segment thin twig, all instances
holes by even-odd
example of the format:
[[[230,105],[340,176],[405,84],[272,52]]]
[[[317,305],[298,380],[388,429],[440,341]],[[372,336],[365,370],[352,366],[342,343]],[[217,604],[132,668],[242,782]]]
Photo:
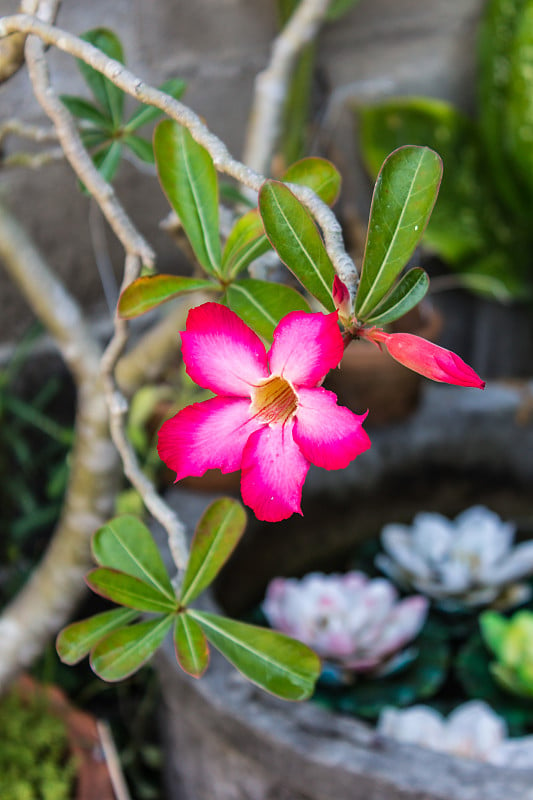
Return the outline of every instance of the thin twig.
[[[119,757],[111,731],[110,726],[105,722],[101,720],[97,720],[96,725],[99,738],[104,757],[108,768],[109,775],[115,796],[116,800],[131,800],[131,796],[124,778]]]
[[[20,167],[32,169],[38,169],[49,164],[57,162],[64,159],[64,154],[61,148],[53,148],[55,149],[46,150],[39,153],[17,152],[2,158],[0,155],[0,167],[5,168],[11,168]]]
[[[27,139],[38,143],[57,142],[57,135],[55,131],[52,127],[46,128],[25,123],[17,119],[10,119],[0,124],[0,144],[7,136],[12,135]]]

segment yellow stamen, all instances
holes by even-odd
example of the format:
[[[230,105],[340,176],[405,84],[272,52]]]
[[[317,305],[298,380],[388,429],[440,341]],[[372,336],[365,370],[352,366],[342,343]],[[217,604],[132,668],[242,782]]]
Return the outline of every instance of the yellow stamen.
[[[260,420],[268,424],[275,423],[285,423],[295,414],[298,404],[298,397],[292,385],[284,378],[277,376],[272,376],[254,389],[252,397],[252,411]]]

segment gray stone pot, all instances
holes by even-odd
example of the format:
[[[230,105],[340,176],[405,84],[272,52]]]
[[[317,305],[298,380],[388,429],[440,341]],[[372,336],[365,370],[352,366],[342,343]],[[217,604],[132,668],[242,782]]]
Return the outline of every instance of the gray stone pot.
[[[170,642],[157,659],[164,701],[162,716],[166,754],[168,800],[386,800],[533,800],[533,770],[514,771],[447,756],[378,737],[373,728],[355,719],[334,714],[311,704],[282,703],[251,685],[214,652],[207,674],[197,682],[178,671]],[[533,504],[530,491],[533,475],[533,416],[531,412],[531,385],[509,386],[495,384],[483,392],[436,386],[427,387],[422,405],[415,415],[403,425],[371,432],[373,447],[346,470],[338,473],[312,472],[303,505],[307,517],[288,534],[284,526],[252,527],[223,576],[217,590],[230,614],[256,600],[273,573],[309,567],[302,531],[319,529],[317,540],[328,541],[337,554],[357,540],[359,523],[382,525],[390,513],[408,519],[414,510],[436,508],[453,514],[467,503],[488,502],[492,507],[517,517],[528,532],[533,520]],[[176,499],[183,517],[198,517],[205,500],[178,492]],[[313,511],[316,498],[334,520],[339,508],[352,508],[347,517],[339,517],[330,530]],[[363,515],[364,498],[370,498],[371,515]],[[280,559],[269,556],[281,541]],[[395,486],[400,505],[391,507]],[[407,474],[423,476],[421,480],[406,481]],[[349,531],[341,543],[340,531]]]

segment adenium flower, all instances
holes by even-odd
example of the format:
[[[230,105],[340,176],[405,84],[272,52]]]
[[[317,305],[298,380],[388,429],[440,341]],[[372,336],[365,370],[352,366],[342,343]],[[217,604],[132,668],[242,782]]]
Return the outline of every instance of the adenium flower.
[[[378,733],[406,744],[411,744],[456,756],[475,759],[495,765],[516,768],[531,768],[533,764],[533,736],[509,739],[506,722],[500,717],[484,701],[472,700],[457,707],[447,718],[431,707],[420,705],[405,709],[386,708],[381,712],[377,727]]]
[[[218,468],[224,473],[241,470],[241,487],[243,500],[261,520],[274,521],[285,519],[295,512],[300,513],[302,487],[311,463],[329,470],[344,468],[361,453],[370,447],[370,440],[361,425],[367,415],[357,415],[337,404],[335,394],[319,386],[327,372],[338,365],[344,351],[336,314],[293,312],[282,319],[274,331],[273,344],[267,353],[259,337],[231,310],[217,303],[206,303],[191,310],[182,337],[182,353],[188,375],[199,385],[216,393],[216,397],[189,406],[164,423],[159,433],[158,451],[161,458],[176,474],[176,480],[189,476],[201,476],[209,469]]]
[[[418,513],[410,526],[395,523],[386,525],[381,532],[381,541],[386,554],[377,555],[376,565],[400,586],[407,590],[415,590],[433,599],[442,609],[453,611],[482,606],[497,602],[506,606],[525,601],[529,595],[528,587],[515,581],[533,573],[533,542],[525,542],[513,547],[515,527],[511,522],[503,522],[497,514],[483,506],[474,506],[462,512],[453,521],[437,513]]]
[[[414,596],[398,601],[397,592],[389,581],[379,578],[371,579],[362,572],[352,571],[345,574],[310,573],[300,580],[276,578],[269,584],[262,608],[269,622],[273,627],[311,647],[323,658],[355,672],[366,673],[380,668],[384,672],[385,665],[418,635],[426,619],[428,603],[424,597]]]

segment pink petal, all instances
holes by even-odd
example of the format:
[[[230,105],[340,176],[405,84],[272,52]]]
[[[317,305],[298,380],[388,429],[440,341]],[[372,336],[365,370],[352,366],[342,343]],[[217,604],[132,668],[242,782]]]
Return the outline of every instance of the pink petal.
[[[265,426],[250,436],[243,452],[241,489],[244,503],[251,507],[258,519],[273,522],[288,518],[295,512],[301,513],[301,494],[309,464],[294,441],[292,433],[293,423],[289,422],[284,425]]]
[[[342,357],[344,348],[341,334],[339,329],[337,311],[327,315],[320,313],[308,313],[296,311],[288,314],[280,322],[274,332],[273,344],[268,354],[268,358],[272,374],[283,376],[295,386],[314,386],[321,381],[328,371],[338,365]]]
[[[269,375],[265,349],[260,339],[234,312],[219,303],[205,303],[189,311],[186,326],[186,331],[182,333],[182,352],[188,375],[198,384],[220,395],[239,396],[249,396],[251,387]]]
[[[246,398],[225,398],[217,397],[187,407],[163,424],[159,432],[158,451],[160,457],[168,467],[177,473],[176,481],[188,476],[202,476],[207,469],[218,468],[227,473],[240,469],[243,451],[247,438],[262,424],[250,417],[250,401]]]
[[[367,415],[356,415],[347,408],[337,405],[335,394],[322,388],[306,389],[299,388],[298,393],[299,404],[296,414],[296,421],[294,429],[294,437],[306,459],[316,465],[329,470],[344,468],[361,453],[371,447],[370,439],[361,426]]]

